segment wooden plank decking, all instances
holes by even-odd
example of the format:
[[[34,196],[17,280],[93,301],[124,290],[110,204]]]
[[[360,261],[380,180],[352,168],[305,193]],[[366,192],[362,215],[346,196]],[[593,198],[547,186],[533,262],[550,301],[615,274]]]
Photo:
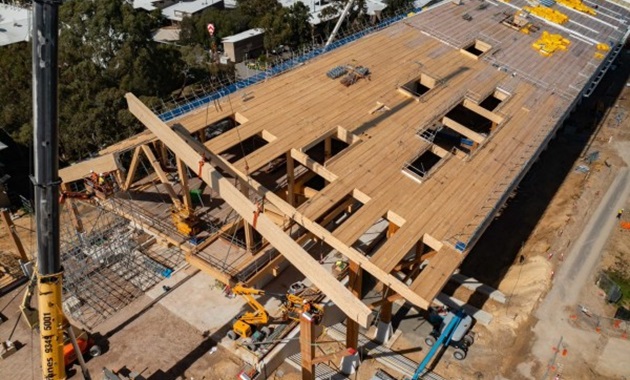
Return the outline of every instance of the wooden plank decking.
[[[350,195],[360,192],[363,205],[331,234],[349,248],[381,218],[386,217],[399,227],[375,252],[369,253],[371,262],[389,274],[427,235],[441,244],[437,254],[412,282],[410,289],[426,300],[432,300],[440,291],[514,186],[538,155],[602,63],[593,56],[597,51],[592,41],[616,44],[626,33],[630,11],[612,5],[600,6],[602,15],[591,17],[564,9],[573,22],[560,27],[544,24],[537,34],[525,35],[500,24],[501,15],[526,4],[524,0],[514,0],[509,3],[466,1],[458,6],[448,2],[312,60],[300,67],[247,89],[248,99],[237,95],[220,100],[220,110],[212,105],[185,115],[174,121],[192,134],[225,117],[238,114],[241,125],[207,141],[204,145],[216,156],[257,134],[268,143],[232,164],[237,176],[245,179],[269,165],[271,161],[292,151],[299,171],[308,149],[325,138],[341,133],[356,140],[340,154],[314,169],[326,178],[325,186],[295,209],[310,221],[319,219]],[[422,178],[402,169],[431,147],[430,141],[419,137],[419,132],[436,125],[452,126],[446,137],[455,137],[455,131],[475,142],[469,155],[465,155],[462,143],[453,143],[460,151],[438,146],[435,150],[443,156],[438,167]],[[568,50],[545,58],[530,47],[543,30],[561,34],[572,42]],[[348,87],[328,78],[325,72],[339,65],[359,65],[369,68],[370,76]],[[490,120],[492,126],[488,129],[442,120],[457,107]],[[417,97],[406,96],[397,88],[426,75],[435,86]],[[103,150],[102,154],[115,154],[156,139],[146,132]],[[481,108],[480,103],[499,89],[505,98],[493,109]],[[460,51],[477,41],[490,48],[478,57]],[[471,21],[462,20],[464,13],[473,16]]]

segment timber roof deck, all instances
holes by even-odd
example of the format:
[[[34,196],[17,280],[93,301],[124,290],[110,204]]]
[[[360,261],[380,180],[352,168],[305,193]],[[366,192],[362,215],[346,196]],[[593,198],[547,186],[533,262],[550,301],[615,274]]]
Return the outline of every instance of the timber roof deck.
[[[424,299],[433,300],[517,183],[536,158],[590,80],[595,76],[605,61],[594,58],[597,42],[615,45],[625,38],[630,11],[605,1],[594,17],[556,6],[572,20],[560,28],[535,19],[542,26],[538,33],[526,35],[501,24],[504,12],[512,13],[526,2],[515,0],[507,4],[491,1],[464,0],[462,6],[447,2],[311,61],[301,67],[246,89],[248,96],[233,95],[220,101],[220,107],[213,105],[192,112],[174,121],[194,133],[227,116],[237,115],[241,125],[206,142],[211,153],[219,154],[258,134],[268,143],[233,164],[244,175],[250,175],[268,166],[272,160],[289,152],[296,162],[309,165],[329,183],[296,209],[311,220],[320,218],[351,194],[364,205],[334,231],[333,235],[350,247],[383,216],[400,228],[371,255],[371,261],[389,273],[423,240],[438,252],[409,286]],[[349,143],[348,147],[323,165],[315,165],[305,153],[310,146],[331,135]],[[561,34],[572,42],[567,49],[544,58],[530,46],[543,31]],[[341,65],[365,66],[372,74],[347,87],[325,75],[331,69]],[[440,164],[422,174],[408,168],[425,151],[436,152]],[[105,156],[126,150],[152,139],[152,134],[146,132],[101,151]],[[419,96],[405,95],[400,87],[420,77],[428,78],[430,90]],[[466,127],[466,118],[480,115],[491,121],[491,127]],[[501,99],[495,109],[480,108],[479,103],[496,92]],[[437,124],[451,141],[443,145],[430,138]],[[476,43],[482,54],[477,58],[460,50]],[[473,17],[469,22],[461,18],[465,13]],[[459,105],[459,112],[450,112]]]

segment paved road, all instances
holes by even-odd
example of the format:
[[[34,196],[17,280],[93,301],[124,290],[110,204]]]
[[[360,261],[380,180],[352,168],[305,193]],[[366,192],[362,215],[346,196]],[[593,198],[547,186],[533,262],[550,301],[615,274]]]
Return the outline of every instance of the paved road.
[[[621,208],[630,195],[630,172],[625,168],[620,171],[579,237],[572,246],[571,250],[565,257],[564,263],[557,272],[554,281],[554,286],[545,298],[536,312],[536,316],[539,320],[534,329],[535,336],[535,342],[532,348],[532,354],[545,368],[554,355],[552,347],[556,346],[561,336],[571,355],[565,359],[567,363],[580,358],[576,361],[591,363],[591,367],[595,368],[599,359],[600,352],[595,343],[601,338],[594,332],[587,332],[573,328],[567,322],[567,307],[575,307],[579,296],[585,284],[589,280],[600,259],[603,248],[618,221],[615,217],[617,209]],[[623,372],[623,360],[618,364],[622,365],[619,370]]]

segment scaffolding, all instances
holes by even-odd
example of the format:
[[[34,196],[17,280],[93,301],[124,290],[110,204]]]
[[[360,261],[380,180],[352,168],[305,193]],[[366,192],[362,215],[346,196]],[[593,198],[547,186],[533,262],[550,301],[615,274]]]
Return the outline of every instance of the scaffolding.
[[[102,208],[85,205],[82,221],[85,232],[78,232],[72,223],[68,207],[64,207],[61,213],[61,228],[60,245],[62,264],[64,268],[64,308],[67,315],[91,329],[140,296],[183,264],[183,255],[179,252],[154,245],[155,239],[137,229],[128,221]]]

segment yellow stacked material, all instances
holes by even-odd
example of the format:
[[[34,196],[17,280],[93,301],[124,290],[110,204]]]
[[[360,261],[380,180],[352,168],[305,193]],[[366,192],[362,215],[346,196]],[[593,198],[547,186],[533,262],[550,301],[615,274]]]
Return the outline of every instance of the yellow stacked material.
[[[609,45],[605,43],[598,43],[596,46],[598,50],[605,51],[609,51],[610,49]]]
[[[546,57],[551,56],[555,52],[559,50],[566,50],[570,42],[570,41],[559,34],[551,34],[545,31],[543,31],[541,38],[532,44],[533,48],[539,51],[540,54]]]
[[[594,55],[595,58],[598,59],[604,59],[605,55],[601,53],[597,52]]]
[[[578,11],[592,15],[596,15],[596,11],[594,9],[587,6],[583,4],[581,0],[556,0],[556,2]]]
[[[540,6],[532,7],[528,6],[524,6],[522,9],[532,14],[558,24],[563,24],[569,21],[568,16],[560,12],[544,6]]]

